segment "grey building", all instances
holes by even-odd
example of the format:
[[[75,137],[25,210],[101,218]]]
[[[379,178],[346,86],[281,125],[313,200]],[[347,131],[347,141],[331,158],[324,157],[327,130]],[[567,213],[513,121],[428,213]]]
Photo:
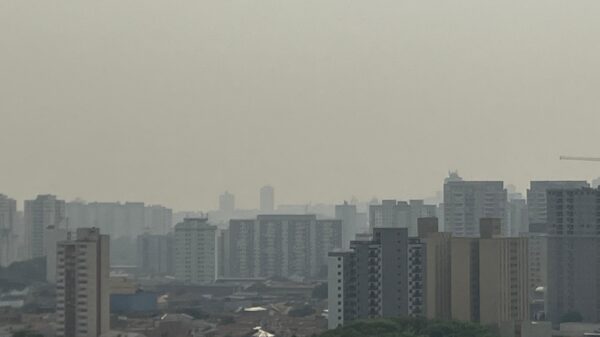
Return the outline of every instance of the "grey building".
[[[175,244],[175,278],[183,282],[191,284],[208,284],[215,281],[217,269],[216,263],[217,239],[216,233],[218,228],[209,224],[207,218],[188,218],[175,226],[174,240]]]
[[[529,221],[528,208],[527,203],[525,199],[520,199],[516,198],[508,201],[507,205],[508,217],[507,216],[508,224],[508,236],[517,237],[521,235],[521,233],[527,233],[529,230]]]
[[[408,302],[408,315],[412,317],[424,317],[426,314],[426,248],[424,238],[412,237],[408,241],[408,268],[407,272],[408,280],[408,294],[407,298]]]
[[[585,181],[530,181],[530,187],[527,191],[527,199],[529,224],[533,225],[540,224],[546,224],[547,220],[547,191],[551,189],[577,189],[587,187],[590,185]]]
[[[59,242],[56,249],[57,253],[56,302],[57,329],[56,336],[61,337],[97,337],[110,331],[109,299],[110,295],[110,252],[110,238],[106,235],[101,235],[97,228],[78,228],[76,240],[68,240]]]
[[[503,182],[499,181],[448,181],[444,186],[444,206],[445,230],[459,237],[475,237],[479,236],[479,223],[481,218],[497,218],[502,219],[502,235],[508,235],[509,231],[506,217],[507,213],[507,192],[504,188]]]
[[[16,222],[17,212],[16,201],[0,193],[0,267],[4,267],[15,261],[16,255],[16,248],[14,244],[16,240],[16,233],[14,229]]]
[[[174,275],[174,239],[173,234],[162,235],[144,234],[137,237],[137,268],[139,273],[147,275]]]
[[[356,205],[349,204],[345,201],[344,204],[338,205],[335,206],[335,218],[341,220],[342,224],[342,249],[348,249],[351,241],[353,240],[358,232],[358,218]]]
[[[600,190],[587,188],[576,189],[548,190],[547,195],[547,271],[546,308],[547,318],[554,324],[560,323],[562,316],[568,312],[577,312],[581,314],[585,322],[600,322]]]
[[[147,233],[160,235],[167,234],[171,229],[173,214],[171,209],[158,205],[146,205],[140,202],[129,202],[125,203],[115,202],[95,202],[87,203],[79,200],[66,203],[66,213],[69,220],[69,228],[96,227],[100,229],[103,233],[107,233],[111,238],[116,239],[124,237],[135,238],[140,235]]]
[[[62,228],[66,227],[67,222],[65,205],[65,201],[57,199],[54,195],[38,195],[36,199],[25,201],[25,207],[24,218],[26,229],[26,243],[28,248],[29,258],[34,258],[46,256],[47,252],[45,245],[44,235],[47,228]]]
[[[260,190],[260,211],[265,214],[273,213],[275,209],[275,203],[274,188],[271,186],[266,185],[268,186],[263,186]]]
[[[171,227],[173,218],[173,214],[172,209],[170,209],[161,205],[150,205],[144,207],[145,214],[144,215],[144,230],[147,232],[158,235],[166,235],[171,231]]]
[[[369,214],[370,218],[369,220],[371,228],[407,228],[409,236],[417,236],[417,219],[425,217],[435,217],[437,214],[437,206],[433,205],[425,205],[423,200],[410,200],[409,202],[392,200],[383,200],[380,204],[370,205]]]
[[[328,326],[332,329],[358,319],[385,317],[397,317],[420,316],[424,315],[425,291],[425,251],[423,242],[418,238],[409,238],[407,228],[374,228],[372,241],[352,241],[350,251],[330,252],[328,259],[328,289],[329,293],[328,308],[329,313]]]
[[[317,220],[316,215],[259,215],[256,219],[236,220],[231,220],[229,228],[224,234],[224,276],[229,277],[270,277],[274,276],[289,277],[295,276],[302,277],[317,277],[324,274],[327,261],[327,253],[332,250],[341,248],[342,240],[342,220]]]
[[[231,213],[234,212],[235,208],[235,196],[227,191],[224,194],[220,195],[219,200],[219,211],[227,213]]]

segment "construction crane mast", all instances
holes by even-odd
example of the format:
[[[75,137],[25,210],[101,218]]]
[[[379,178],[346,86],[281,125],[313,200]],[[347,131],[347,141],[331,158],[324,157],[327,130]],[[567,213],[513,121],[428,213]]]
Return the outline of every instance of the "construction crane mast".
[[[600,162],[600,157],[587,157],[569,156],[560,156],[560,160],[582,161],[589,161],[596,162]]]

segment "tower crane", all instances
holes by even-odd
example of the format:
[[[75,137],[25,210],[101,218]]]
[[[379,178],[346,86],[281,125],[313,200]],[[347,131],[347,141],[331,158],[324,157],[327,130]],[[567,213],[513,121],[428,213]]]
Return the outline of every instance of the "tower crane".
[[[600,157],[587,157],[569,156],[560,156],[560,160],[580,161],[585,161],[600,162]]]

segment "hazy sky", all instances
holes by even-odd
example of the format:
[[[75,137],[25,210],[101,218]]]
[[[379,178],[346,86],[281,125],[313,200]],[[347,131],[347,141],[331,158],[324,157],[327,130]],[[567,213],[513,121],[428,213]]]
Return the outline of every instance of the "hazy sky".
[[[0,8],[0,192],[21,200],[39,193],[53,193],[69,200],[77,196],[90,200],[139,200],[180,209],[209,209],[216,206],[218,193],[228,190],[236,195],[240,207],[256,207],[260,185],[274,184],[279,203],[336,202],[354,195],[362,199],[377,197],[415,198],[434,194],[449,169],[458,169],[465,179],[501,179],[525,189],[530,179],[590,179],[600,175],[600,163],[559,162],[559,154],[600,155],[600,0],[533,0],[372,1],[342,0],[168,1],[160,0],[44,1],[2,0]]]

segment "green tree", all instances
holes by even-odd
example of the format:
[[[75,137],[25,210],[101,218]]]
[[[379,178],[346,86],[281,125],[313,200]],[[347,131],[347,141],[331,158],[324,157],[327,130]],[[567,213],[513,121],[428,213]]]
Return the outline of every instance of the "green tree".
[[[380,319],[359,321],[344,327],[329,331],[321,335],[321,337],[497,337],[489,328],[480,325],[465,322],[428,320],[420,318],[399,318],[397,319]]]

